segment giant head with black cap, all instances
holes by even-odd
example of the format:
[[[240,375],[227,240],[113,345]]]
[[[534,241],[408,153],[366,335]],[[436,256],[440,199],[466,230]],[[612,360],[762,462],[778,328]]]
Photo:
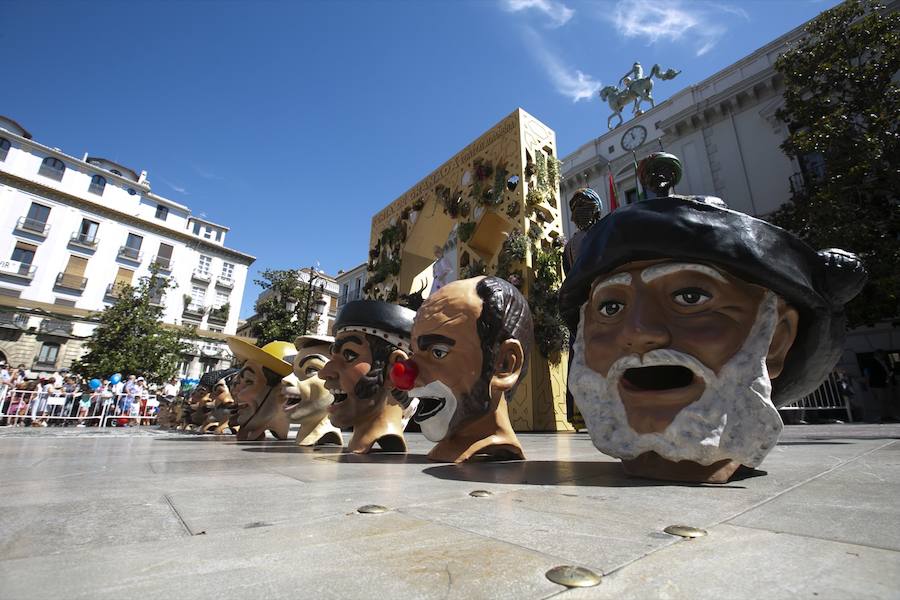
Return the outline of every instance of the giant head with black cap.
[[[844,329],[844,304],[859,292],[867,275],[854,255],[833,249],[816,252],[793,234],[761,220],[727,209],[719,198],[669,196],[639,202],[610,213],[588,232],[574,266],[560,290],[561,309],[576,339],[568,383],[597,449],[622,459],[627,472],[641,476],[673,480],[726,482],[740,466],[757,467],[776,443],[783,426],[776,408],[794,401],[815,389],[831,370],[840,355]]]
[[[231,422],[239,427],[238,440],[256,440],[265,438],[266,430],[270,431],[277,439],[287,439],[290,424],[282,408],[285,400],[283,379],[293,374],[292,361],[297,349],[289,342],[273,341],[260,348],[241,338],[230,336],[227,340],[230,349],[243,364],[233,385],[232,392],[236,405],[235,414]]]
[[[376,442],[382,449],[390,451],[406,451],[406,444],[403,434],[403,409],[391,394],[404,395],[395,389],[388,376],[388,368],[396,361],[406,359],[409,351],[409,339],[415,312],[407,308],[381,301],[361,300],[346,303],[337,315],[333,328],[335,338],[330,350],[329,361],[318,373],[335,399],[329,410],[329,418],[334,425],[340,427],[353,427],[353,434],[347,448],[354,453],[368,453]]]

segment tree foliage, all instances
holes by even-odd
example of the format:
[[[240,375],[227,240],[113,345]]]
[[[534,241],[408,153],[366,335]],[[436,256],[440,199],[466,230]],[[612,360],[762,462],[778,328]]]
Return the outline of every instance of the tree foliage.
[[[318,315],[314,309],[315,297],[311,297],[309,284],[301,280],[296,270],[277,270],[267,269],[260,274],[262,278],[254,281],[264,290],[262,299],[257,301],[255,311],[259,319],[252,326],[250,334],[257,338],[257,345],[262,346],[272,341],[284,341],[293,342],[296,337],[316,330]],[[265,294],[265,290],[271,290],[270,294]]]
[[[900,212],[897,207],[900,179],[900,16],[868,0],[851,0],[819,15],[807,25],[804,39],[779,57],[774,67],[785,77],[784,106],[777,115],[788,124],[790,135],[782,145],[783,152],[796,159],[803,169],[805,184],[794,187],[792,201],[772,215],[771,221],[798,234],[815,248],[839,247],[859,254],[871,275],[865,290],[848,307],[850,325],[868,324],[897,317],[900,292]]]
[[[181,339],[191,336],[188,330],[165,326],[162,321],[163,308],[158,301],[173,285],[153,271],[150,276],[142,278],[136,287],[121,282],[116,285],[117,300],[100,314],[98,326],[86,343],[89,352],[73,364],[72,370],[87,378],[106,378],[115,373],[142,375],[150,382],[161,382],[175,375],[181,356],[189,347]]]

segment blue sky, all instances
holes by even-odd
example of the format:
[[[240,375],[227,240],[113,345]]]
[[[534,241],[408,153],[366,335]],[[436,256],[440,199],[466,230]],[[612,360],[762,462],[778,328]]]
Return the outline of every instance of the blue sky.
[[[20,122],[39,141],[79,157],[86,151],[147,171],[155,192],[190,206],[194,213],[231,227],[226,245],[258,257],[249,279],[265,268],[294,268],[317,263],[331,275],[366,259],[371,216],[519,105],[554,129],[562,157],[604,131],[607,111],[595,95],[600,85],[615,84],[635,60],[683,70],[677,79],[654,87],[657,101],[712,74],[834,5],[835,1],[702,2],[633,0],[590,2],[549,0],[281,2],[6,1],[1,3],[4,82],[0,112]],[[259,289],[248,283],[240,315],[248,315]]]

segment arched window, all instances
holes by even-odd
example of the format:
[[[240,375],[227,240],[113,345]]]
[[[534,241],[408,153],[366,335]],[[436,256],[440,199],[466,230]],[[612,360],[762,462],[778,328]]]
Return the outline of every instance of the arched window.
[[[58,181],[61,180],[65,171],[65,164],[60,160],[53,157],[46,157],[43,161],[39,171],[39,174]]]
[[[0,138],[0,161],[4,161],[7,155],[10,148],[10,142],[4,138]]]
[[[105,178],[99,175],[94,175],[91,180],[91,183],[89,187],[89,191],[98,195],[102,195],[105,188],[107,182]]]
[[[110,169],[110,172],[116,175],[121,177],[122,175],[123,174],[119,171],[115,169]]]

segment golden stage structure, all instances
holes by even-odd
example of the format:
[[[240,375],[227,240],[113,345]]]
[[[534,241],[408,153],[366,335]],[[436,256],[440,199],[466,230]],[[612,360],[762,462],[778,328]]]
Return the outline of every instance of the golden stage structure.
[[[559,164],[554,131],[520,107],[375,215],[372,220],[366,297],[395,302],[403,296],[420,292],[425,296],[447,282],[484,274],[502,276],[518,287],[529,300],[535,320],[536,338],[528,373],[509,404],[509,416],[516,431],[554,431],[573,430],[566,420],[566,349],[555,294],[562,277],[560,259],[563,240],[559,191]]]

